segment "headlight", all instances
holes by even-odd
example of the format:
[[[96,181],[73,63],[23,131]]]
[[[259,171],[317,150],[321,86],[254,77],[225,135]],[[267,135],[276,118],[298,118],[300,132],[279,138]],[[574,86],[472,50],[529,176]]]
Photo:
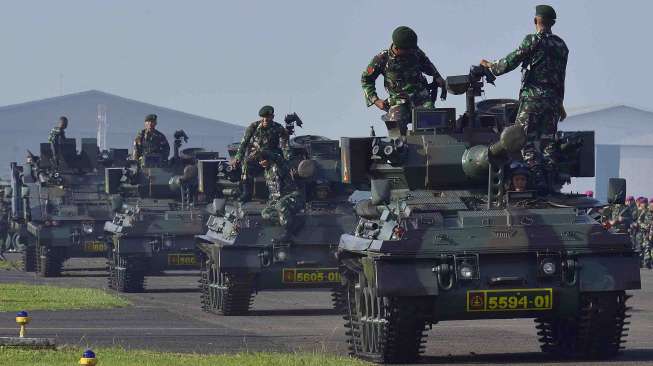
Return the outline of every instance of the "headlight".
[[[91,234],[94,232],[94,228],[93,224],[89,223],[83,223],[82,225],[82,229],[85,234]]]
[[[474,268],[470,265],[465,263],[460,266],[459,270],[459,274],[462,280],[463,279],[472,279],[474,276]]]
[[[275,255],[277,261],[282,262],[286,260],[287,258],[287,253],[285,249],[281,248],[279,249],[277,249]]]
[[[550,276],[556,273],[557,267],[555,263],[551,260],[544,260],[542,263],[541,268],[543,273]]]
[[[165,248],[171,248],[173,246],[174,242],[172,237],[164,237],[163,242],[163,244]]]

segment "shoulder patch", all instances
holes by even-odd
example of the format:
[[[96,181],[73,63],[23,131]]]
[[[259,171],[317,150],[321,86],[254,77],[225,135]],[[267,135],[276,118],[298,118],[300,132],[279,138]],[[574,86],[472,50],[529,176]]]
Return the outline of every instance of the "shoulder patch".
[[[371,66],[368,66],[366,70],[367,74],[371,75],[372,74],[373,74],[375,69],[374,68],[374,67],[370,65]]]

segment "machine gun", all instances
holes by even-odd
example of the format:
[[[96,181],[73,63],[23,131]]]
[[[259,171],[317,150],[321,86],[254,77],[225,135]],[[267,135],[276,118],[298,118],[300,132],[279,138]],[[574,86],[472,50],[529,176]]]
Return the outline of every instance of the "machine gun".
[[[293,112],[293,113],[286,115],[284,119],[285,125],[286,130],[287,130],[289,135],[293,135],[295,132],[295,125],[300,127],[300,129],[303,125],[303,122],[297,114],[298,113]]]

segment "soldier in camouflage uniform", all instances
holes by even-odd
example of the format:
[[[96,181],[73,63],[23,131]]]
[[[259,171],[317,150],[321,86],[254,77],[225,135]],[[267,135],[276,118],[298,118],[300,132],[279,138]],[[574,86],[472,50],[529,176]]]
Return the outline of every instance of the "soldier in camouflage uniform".
[[[66,138],[65,131],[68,125],[68,118],[62,115],[59,119],[58,126],[54,127],[50,132],[48,137],[48,141],[50,144],[53,156],[52,155],[53,160],[52,162],[56,168],[63,161],[63,146]]]
[[[276,174],[277,170],[272,171],[270,162],[265,160],[259,161],[253,157],[264,151],[283,157],[277,163],[281,168],[285,169],[285,160],[290,159],[288,146],[289,136],[287,129],[280,124],[274,121],[274,108],[271,106],[264,106],[259,111],[260,120],[252,123],[246,130],[233,161],[233,165],[241,165],[242,172],[241,179],[241,193],[240,200],[244,202],[248,200],[251,196],[252,182],[253,177],[263,169],[268,174]]]
[[[624,204],[613,204],[610,208],[610,213],[609,224],[612,229],[616,232],[621,233],[627,233],[632,223],[632,215],[628,206]]]
[[[563,105],[566,68],[569,51],[564,41],[558,36],[551,33],[551,27],[555,24],[556,14],[552,7],[540,4],[536,9],[535,24],[537,32],[526,36],[518,48],[500,60],[493,62],[481,59],[481,65],[488,68],[497,76],[513,70],[521,64],[523,74],[519,100],[520,104],[515,123],[523,125],[527,136],[527,141],[522,151],[523,159],[532,171],[539,193],[547,193],[549,185],[546,172],[556,168],[555,146],[554,142],[558,123],[567,117]]]
[[[274,152],[264,151],[256,156],[259,162],[265,161],[269,161],[269,166],[265,171],[265,179],[269,194],[268,201],[266,207],[262,210],[261,214],[264,219],[277,223],[284,228],[284,232],[281,237],[273,239],[276,242],[282,243],[291,241],[291,237],[297,226],[296,215],[304,206],[305,201],[304,197],[299,190],[288,168],[282,155]]]
[[[651,270],[652,266],[653,234],[653,197],[649,202],[648,208],[639,215],[639,228],[640,234],[639,238],[640,242],[640,248],[641,267],[646,267]]]
[[[387,111],[389,117],[393,117],[390,122],[386,121],[390,135],[394,137],[398,134],[405,135],[407,128],[406,124],[410,121],[411,108],[418,107],[434,108],[434,99],[431,95],[431,91],[435,85],[443,89],[443,100],[446,94],[446,83],[434,65],[425,54],[417,45],[417,35],[413,30],[404,26],[395,29],[392,35],[392,44],[389,49],[382,51],[373,58],[362,74],[361,82],[368,108],[373,104],[383,111]],[[380,99],[376,91],[375,82],[379,75],[383,75],[385,88],[389,95],[387,100]],[[430,85],[424,75],[433,77],[433,81]]]
[[[11,247],[11,241],[8,236],[9,228],[9,220],[11,209],[10,197],[11,187],[5,184],[0,190],[0,260],[5,260],[4,256],[4,252],[10,249],[16,249]]]
[[[133,159],[138,160],[145,155],[150,154],[160,154],[163,160],[167,160],[170,152],[170,146],[165,135],[156,129],[157,121],[157,115],[153,114],[150,114],[145,117],[145,127],[143,130],[139,131],[134,141]]]

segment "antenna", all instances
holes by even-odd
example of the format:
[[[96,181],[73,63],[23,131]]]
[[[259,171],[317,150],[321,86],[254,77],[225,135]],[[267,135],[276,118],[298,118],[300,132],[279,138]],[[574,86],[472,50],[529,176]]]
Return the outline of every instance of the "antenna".
[[[106,138],[107,140],[108,118],[107,120],[108,109],[106,105],[102,104],[97,104],[97,143],[100,151],[103,151],[107,149],[107,143]]]

